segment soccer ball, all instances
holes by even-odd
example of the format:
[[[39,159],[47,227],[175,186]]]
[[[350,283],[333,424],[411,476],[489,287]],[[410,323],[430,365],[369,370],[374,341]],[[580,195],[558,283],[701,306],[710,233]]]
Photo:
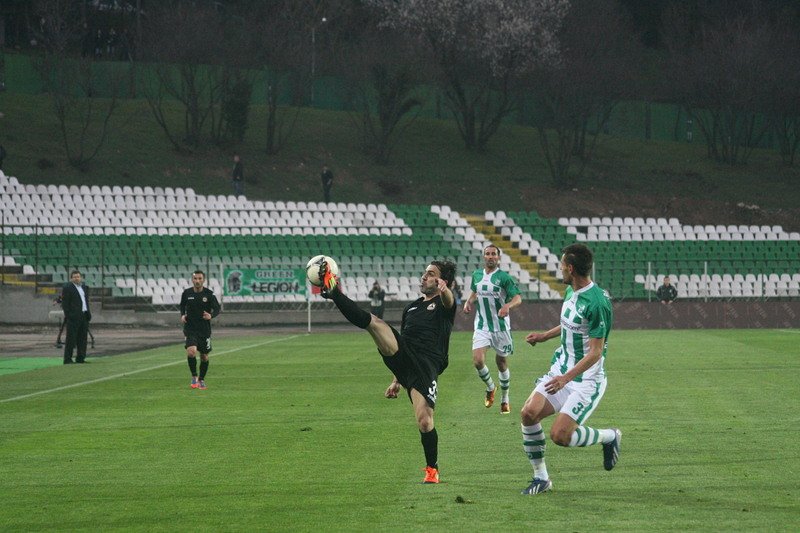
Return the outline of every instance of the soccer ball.
[[[319,287],[323,286],[323,282],[321,274],[321,269],[323,262],[327,264],[330,271],[333,275],[338,276],[339,272],[337,263],[330,257],[323,255],[317,255],[308,261],[306,268],[307,278],[312,285]]]

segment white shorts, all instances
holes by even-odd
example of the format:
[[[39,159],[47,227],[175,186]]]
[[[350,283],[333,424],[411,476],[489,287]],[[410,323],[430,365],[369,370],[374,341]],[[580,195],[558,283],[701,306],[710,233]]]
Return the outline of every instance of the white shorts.
[[[479,348],[490,347],[494,349],[499,356],[506,357],[513,354],[513,339],[510,331],[496,332],[491,332],[480,330],[474,330],[472,349],[474,350]]]
[[[534,391],[543,395],[552,406],[556,412],[564,413],[581,425],[595,410],[603,396],[607,385],[607,380],[598,381],[590,380],[579,382],[571,381],[562,389],[553,394],[547,393],[544,386],[558,374],[552,371],[537,379]]]

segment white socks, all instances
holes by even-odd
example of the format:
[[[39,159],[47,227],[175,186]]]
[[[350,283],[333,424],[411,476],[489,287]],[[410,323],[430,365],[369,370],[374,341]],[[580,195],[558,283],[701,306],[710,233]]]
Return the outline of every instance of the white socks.
[[[521,425],[523,440],[523,448],[532,465],[534,473],[534,478],[548,481],[549,477],[546,467],[544,458],[545,446],[545,438],[541,424],[538,423],[530,426]]]
[[[477,370],[478,375],[486,385],[486,390],[491,391],[495,389],[495,385],[490,375],[490,372],[487,366],[484,365],[483,368]]]
[[[569,445],[571,447],[584,447],[599,443],[601,444],[611,442],[615,437],[615,433],[613,429],[594,429],[589,427],[579,426],[573,433]]]
[[[499,372],[498,377],[502,394],[501,403],[509,403],[510,372],[511,370],[507,369],[503,372]]]

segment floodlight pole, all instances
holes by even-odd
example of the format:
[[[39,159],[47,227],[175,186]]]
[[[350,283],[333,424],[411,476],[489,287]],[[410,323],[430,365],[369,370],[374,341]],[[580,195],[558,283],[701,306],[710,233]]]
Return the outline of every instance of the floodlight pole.
[[[314,105],[315,95],[314,84],[315,80],[316,64],[316,36],[315,38],[317,22],[315,22],[311,28],[311,76],[310,101],[312,108]],[[320,22],[323,23],[327,22],[327,17],[322,17]]]

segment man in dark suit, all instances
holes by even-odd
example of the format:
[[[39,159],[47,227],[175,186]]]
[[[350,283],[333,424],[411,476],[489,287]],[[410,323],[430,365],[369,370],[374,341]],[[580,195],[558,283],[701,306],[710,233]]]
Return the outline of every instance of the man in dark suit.
[[[82,274],[77,270],[73,270],[70,275],[71,281],[65,284],[62,290],[62,307],[67,330],[64,354],[64,364],[73,363],[72,357],[74,349],[77,345],[77,355],[74,363],[84,363],[86,355],[88,330],[88,326],[91,319],[91,313],[89,308],[88,287],[82,283]]]

